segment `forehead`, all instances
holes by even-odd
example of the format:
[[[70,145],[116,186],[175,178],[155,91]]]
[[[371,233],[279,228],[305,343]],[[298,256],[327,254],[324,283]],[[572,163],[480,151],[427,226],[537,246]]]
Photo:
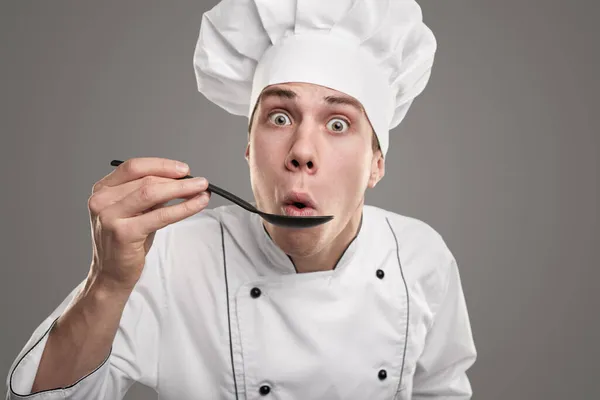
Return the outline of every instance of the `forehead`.
[[[270,89],[285,89],[293,91],[299,94],[311,95],[329,95],[348,96],[342,92],[333,89],[328,87],[316,84],[311,83],[299,82],[288,82],[286,83],[273,84],[268,86],[263,89],[263,93]]]
[[[266,101],[273,100],[283,100],[300,102],[301,101],[308,101],[312,103],[321,103],[331,105],[338,104],[350,106],[357,109],[359,112],[364,113],[364,109],[361,103],[357,99],[342,92],[323,86],[309,83],[297,82],[284,83],[269,85],[262,91],[258,101],[259,104]]]

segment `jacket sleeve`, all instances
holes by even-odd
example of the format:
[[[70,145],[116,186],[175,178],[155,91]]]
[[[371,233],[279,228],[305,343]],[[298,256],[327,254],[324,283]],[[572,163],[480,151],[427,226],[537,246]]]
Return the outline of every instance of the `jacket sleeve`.
[[[446,286],[441,303],[435,315],[433,324],[427,336],[424,350],[417,362],[413,383],[413,400],[430,399],[466,400],[472,397],[472,389],[466,371],[474,364],[477,355],[471,329],[467,307],[463,292],[458,267],[453,256],[447,273]]]
[[[162,284],[160,253],[158,243],[161,231],[157,231],[154,243],[147,255],[144,270],[125,306],[116,335],[109,354],[95,369],[68,387],[61,387],[36,393],[30,393],[47,340],[49,332],[58,318],[67,308],[84,285],[84,280],[72,290],[61,303],[35,330],[12,364],[8,374],[6,400],[28,399],[39,400],[69,399],[74,400],[118,400],[123,398],[130,387],[136,381],[156,389],[157,379],[158,352],[160,336],[160,324],[162,309],[164,302],[164,288]]]

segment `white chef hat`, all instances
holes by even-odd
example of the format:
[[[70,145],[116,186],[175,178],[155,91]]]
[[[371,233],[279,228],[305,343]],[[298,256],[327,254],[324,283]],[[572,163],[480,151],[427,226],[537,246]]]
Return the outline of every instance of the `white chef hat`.
[[[203,16],[193,60],[198,89],[206,98],[233,114],[251,117],[257,100],[263,89],[270,85],[288,82],[302,82],[320,85],[345,93],[361,102],[385,156],[389,146],[389,131],[402,121],[414,99],[423,91],[429,79],[437,45],[433,33],[423,22],[421,9],[415,0],[223,0]]]

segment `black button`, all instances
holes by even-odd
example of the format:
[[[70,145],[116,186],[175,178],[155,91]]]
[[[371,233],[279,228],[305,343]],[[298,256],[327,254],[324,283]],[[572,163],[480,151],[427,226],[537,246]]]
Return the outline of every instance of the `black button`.
[[[387,374],[386,370],[383,369],[379,371],[378,376],[380,380],[383,380],[387,378]]]
[[[260,289],[255,287],[254,289],[253,287],[250,293],[252,298],[257,298],[261,295],[261,291]]]
[[[379,269],[376,272],[376,274],[379,279],[383,279],[384,275],[385,275],[383,270]]]
[[[270,392],[270,387],[268,385],[265,385],[261,386],[259,391],[261,395],[263,395],[264,396],[269,394]]]

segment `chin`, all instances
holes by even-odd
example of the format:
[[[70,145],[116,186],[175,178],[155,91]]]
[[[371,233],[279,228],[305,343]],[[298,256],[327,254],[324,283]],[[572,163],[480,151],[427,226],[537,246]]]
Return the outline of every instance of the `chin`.
[[[273,226],[272,231],[272,238],[285,253],[291,256],[295,256],[306,257],[318,252],[322,246],[324,231],[322,226],[319,226],[311,228],[288,228]]]

